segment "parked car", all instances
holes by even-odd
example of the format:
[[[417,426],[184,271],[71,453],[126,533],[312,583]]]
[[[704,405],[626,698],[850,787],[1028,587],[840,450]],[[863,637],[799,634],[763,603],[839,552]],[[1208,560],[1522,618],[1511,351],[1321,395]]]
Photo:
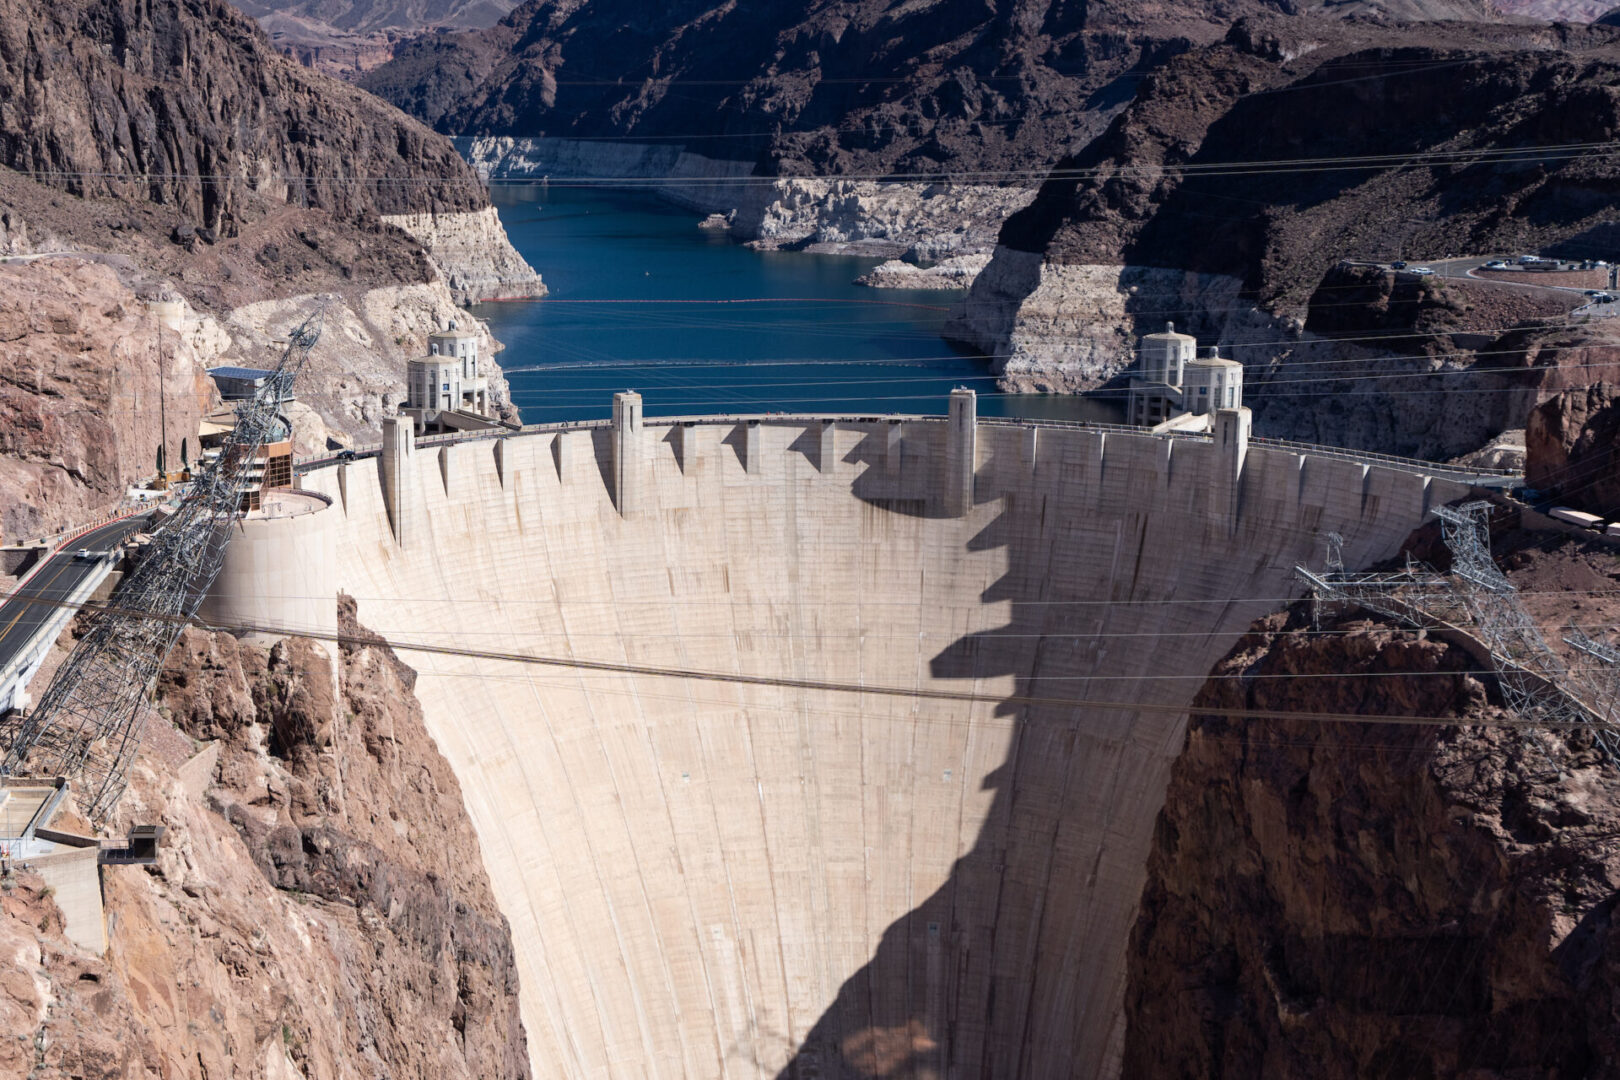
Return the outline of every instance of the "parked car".
[[[1532,255],[1520,255],[1517,260],[1520,265],[1528,265],[1538,263],[1542,261],[1540,257]]]
[[[1493,260],[1488,262],[1484,265],[1484,269],[1493,270],[1500,270],[1509,268],[1508,264],[1501,260]]]
[[[1411,268],[1410,273],[1419,276],[1433,276],[1435,272],[1431,268],[1423,266]]]
[[[1393,270],[1403,270],[1407,268],[1407,263],[1403,261],[1393,261],[1390,265]]]
[[[355,461],[355,452],[351,449],[345,449],[336,454],[336,461],[345,463]]]
[[[1615,295],[1605,292],[1598,292],[1592,298],[1592,302],[1599,304],[1607,304],[1615,301]]]

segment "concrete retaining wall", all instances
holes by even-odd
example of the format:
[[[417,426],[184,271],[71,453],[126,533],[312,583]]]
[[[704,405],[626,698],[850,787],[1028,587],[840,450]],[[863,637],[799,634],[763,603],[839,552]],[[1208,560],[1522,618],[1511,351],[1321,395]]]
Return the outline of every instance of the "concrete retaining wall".
[[[331,635],[337,631],[336,599],[339,576],[337,545],[342,528],[339,511],[331,507],[290,517],[245,517],[236,524],[216,585],[199,610],[200,619],[227,626],[274,626]],[[249,633],[248,639],[265,640],[271,635]]]
[[[1293,565],[1320,560],[1322,532],[1340,531],[1349,565],[1390,556],[1430,506],[1465,494],[1453,483],[1274,449],[1078,429],[977,424],[976,439],[948,442],[945,422],[773,423],[644,424],[631,447],[608,429],[533,434],[414,453],[314,473],[305,483],[331,494],[337,586],[358,598],[360,620],[393,639],[877,687],[975,691],[979,703],[609,673],[407,652],[430,728],[457,772],[517,948],[530,1053],[539,1077],[771,1077],[797,1059],[803,1075],[1111,1076],[1117,1071],[1125,948],[1170,764],[1182,745],[1185,704],[1249,622],[1298,594]],[[963,486],[961,454],[972,453],[976,475]]]

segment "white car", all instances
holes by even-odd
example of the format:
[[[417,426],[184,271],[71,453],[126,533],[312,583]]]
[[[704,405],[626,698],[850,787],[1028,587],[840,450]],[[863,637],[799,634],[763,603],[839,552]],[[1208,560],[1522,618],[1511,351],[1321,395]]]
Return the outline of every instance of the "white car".
[[[1507,263],[1501,260],[1494,260],[1485,264],[1483,268],[1489,270],[1500,270],[1509,268]]]
[[[1412,268],[1409,272],[1417,276],[1433,276],[1435,272],[1430,268],[1422,266]]]
[[[1520,265],[1528,265],[1538,263],[1542,261],[1540,257],[1532,255],[1521,255],[1517,260]]]

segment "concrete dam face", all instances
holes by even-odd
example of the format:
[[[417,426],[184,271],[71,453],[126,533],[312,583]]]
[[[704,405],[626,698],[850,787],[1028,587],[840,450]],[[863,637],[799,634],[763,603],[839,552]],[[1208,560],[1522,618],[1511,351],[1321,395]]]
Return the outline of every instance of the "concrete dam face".
[[[1118,1073],[1124,957],[1154,823],[1191,696],[1249,623],[1296,594],[1294,564],[1320,561],[1323,533],[1341,532],[1347,565],[1390,556],[1430,507],[1465,494],[1463,486],[1415,473],[1246,443],[1245,414],[1226,413],[1213,440],[1007,422],[778,419],[643,423],[637,408],[612,425],[415,448],[398,431],[379,459],[312,471],[304,483],[333,499],[320,513],[266,523],[221,577],[215,612],[280,625],[327,625],[328,595],[263,587],[267,560],[329,560],[320,585],[355,596],[362,622],[394,640],[751,678],[749,683],[406,651],[430,728],[459,776],[494,888],[513,929],[530,1054],[537,1077],[1105,1077]],[[967,692],[974,701],[889,691]]]

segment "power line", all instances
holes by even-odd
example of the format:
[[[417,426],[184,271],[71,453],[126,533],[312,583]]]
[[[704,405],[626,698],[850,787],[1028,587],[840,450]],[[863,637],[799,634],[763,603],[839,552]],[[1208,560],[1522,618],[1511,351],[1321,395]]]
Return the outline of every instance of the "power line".
[[[748,175],[725,177],[691,176],[638,177],[616,176],[523,177],[451,177],[416,175],[263,175],[105,170],[11,169],[16,174],[32,179],[91,179],[144,183],[169,181],[262,183],[267,180],[298,184],[461,185],[508,184],[530,186],[543,181],[553,186],[658,187],[698,184],[707,187],[772,185],[797,181],[864,181],[896,183],[1033,180],[1073,180],[1127,177],[1280,175],[1302,173],[1487,164],[1519,164],[1610,157],[1620,153],[1620,140],[1519,147],[1416,151],[1402,154],[1346,155],[1306,158],[1227,160],[1215,162],[1190,161],[1163,165],[1119,165],[1017,169],[969,169],[908,173],[878,172],[867,173]]]
[[[1014,705],[1037,708],[1088,709],[1162,713],[1178,716],[1190,713],[1239,719],[1459,726],[1457,717],[1409,715],[1364,716],[1357,714],[1197,707],[1075,697],[1058,697],[1022,694],[986,694],[927,687],[906,687],[775,676],[477,649],[387,638],[371,633],[348,634],[318,629],[245,622],[209,623],[187,616],[152,616],[142,612],[127,612],[115,606],[84,604],[80,607],[112,615],[137,615],[210,630],[298,637],[358,647],[386,646],[396,651],[489,660],[523,665],[738,685],[977,704]],[[1559,729],[1587,729],[1585,724],[1529,725],[1515,721],[1492,719],[1461,726],[1495,726],[1518,729],[1553,726]],[[1391,672],[1366,674],[1376,676],[1446,677],[1467,672]],[[1299,679],[1344,678],[1348,675],[1289,675]],[[969,678],[1006,677],[999,675],[963,676]]]

